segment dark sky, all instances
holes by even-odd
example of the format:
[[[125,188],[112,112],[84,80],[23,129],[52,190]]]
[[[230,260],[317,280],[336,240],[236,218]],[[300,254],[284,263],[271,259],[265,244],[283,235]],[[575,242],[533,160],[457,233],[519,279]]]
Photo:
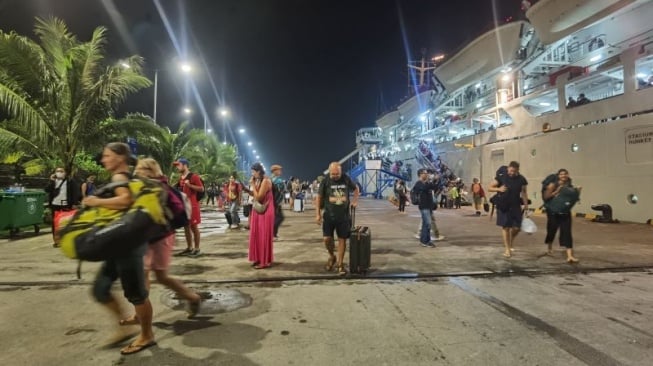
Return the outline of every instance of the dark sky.
[[[182,59],[192,60],[195,69],[192,77],[213,129],[223,139],[224,122],[217,116],[217,109],[222,103],[230,109],[228,140],[236,139],[240,147],[251,152],[255,148],[266,165],[278,163],[284,166],[284,175],[311,179],[324,170],[330,161],[339,159],[355,148],[355,130],[373,126],[378,112],[397,103],[407,93],[406,76],[406,60],[421,58],[421,49],[426,48],[428,56],[450,52],[481,34],[493,21],[493,1],[500,20],[519,11],[519,0],[230,0],[158,0],[179,45],[179,51],[174,45],[154,0],[0,0],[0,27],[5,31],[12,30],[31,35],[35,16],[56,16],[62,18],[80,39],[87,40],[94,28],[101,25],[109,29],[108,59],[112,62],[135,53],[146,58],[146,74],[153,80],[154,69],[159,69],[158,122],[176,130],[185,117],[181,112],[184,105],[190,105],[194,112],[191,120],[196,127],[203,128],[203,118],[189,83],[177,70],[176,65]],[[131,96],[119,112],[141,112],[152,115],[153,87]],[[246,136],[238,135],[239,126],[247,129]],[[117,9],[117,16],[110,17],[110,7]],[[251,140],[255,145],[249,148],[244,144]],[[403,37],[400,18],[406,31]]]

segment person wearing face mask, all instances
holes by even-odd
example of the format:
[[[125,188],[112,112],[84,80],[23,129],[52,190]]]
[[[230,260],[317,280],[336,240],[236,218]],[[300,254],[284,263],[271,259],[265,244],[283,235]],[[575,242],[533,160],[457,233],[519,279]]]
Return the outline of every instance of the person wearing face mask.
[[[48,202],[52,216],[52,225],[53,247],[60,247],[55,236],[54,223],[54,219],[56,212],[60,211],[71,210],[74,206],[79,204],[81,198],[80,195],[81,191],[74,179],[69,179],[66,174],[66,170],[62,167],[56,167],[54,174],[50,175],[50,180],[48,184],[45,188],[45,191],[48,195]]]

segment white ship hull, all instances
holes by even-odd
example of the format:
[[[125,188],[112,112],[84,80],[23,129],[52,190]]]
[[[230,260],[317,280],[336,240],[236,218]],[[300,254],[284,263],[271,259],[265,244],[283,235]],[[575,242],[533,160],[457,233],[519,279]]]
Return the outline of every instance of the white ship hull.
[[[492,55],[482,63],[468,61],[488,53],[496,44],[497,37],[481,36],[435,71],[443,85],[457,88],[442,95],[424,93],[413,98],[377,121],[383,142],[371,148],[386,159],[412,165],[413,181],[417,168],[424,166],[417,159],[419,142],[429,142],[433,157],[439,157],[456,176],[469,183],[477,177],[486,185],[490,184],[498,167],[514,160],[521,163],[521,172],[529,181],[529,195],[535,208],[541,205],[541,182],[545,176],[562,168],[568,169],[575,185],[583,187],[581,200],[574,209],[578,213],[593,214],[592,204],[612,205],[614,217],[622,221],[645,222],[653,218],[653,90],[653,27],[653,1],[604,1],[597,7],[597,2],[578,1],[574,11],[584,14],[575,24],[572,18],[566,18],[566,27],[557,30],[543,29],[546,23],[540,16],[564,11],[572,1],[542,0],[529,13],[538,14],[534,27],[524,22],[518,39],[507,40],[522,49],[523,55],[506,59],[501,71]],[[565,103],[569,97],[577,98],[585,93],[592,102],[568,108]],[[502,28],[503,35],[515,35],[515,24]],[[370,151],[371,145],[359,143],[361,157]],[[545,35],[546,44],[538,38],[536,30]],[[465,71],[465,64],[476,69]],[[484,70],[475,66],[488,65]]]

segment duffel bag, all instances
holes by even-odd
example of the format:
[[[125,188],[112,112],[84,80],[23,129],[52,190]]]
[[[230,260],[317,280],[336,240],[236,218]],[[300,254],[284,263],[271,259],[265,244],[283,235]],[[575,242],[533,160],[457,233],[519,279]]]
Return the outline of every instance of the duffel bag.
[[[137,247],[169,231],[170,227],[164,208],[167,201],[167,192],[160,182],[146,179],[133,179],[127,182],[112,183],[103,188],[112,190],[120,186],[127,186],[130,190],[134,199],[133,203],[126,211],[114,210],[101,207],[87,207],[78,211],[60,231],[60,242],[63,253],[69,258],[90,261],[100,261],[113,258],[119,258],[128,255]]]

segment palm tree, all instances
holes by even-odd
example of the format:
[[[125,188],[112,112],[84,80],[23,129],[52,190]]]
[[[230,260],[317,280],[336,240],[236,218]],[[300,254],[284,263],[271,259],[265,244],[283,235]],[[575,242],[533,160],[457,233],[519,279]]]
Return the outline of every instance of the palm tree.
[[[102,124],[113,115],[114,108],[130,94],[150,85],[150,81],[141,72],[142,58],[133,55],[124,61],[130,68],[104,64],[105,59],[106,29],[101,26],[95,29],[89,41],[82,42],[69,32],[64,22],[56,18],[42,19],[36,18],[35,32],[38,42],[12,31],[8,33],[0,30],[0,108],[9,118],[0,123],[0,156],[13,151],[21,151],[30,157],[50,164],[62,164],[70,173],[75,171],[74,160],[77,154],[86,150],[98,149],[97,143]],[[145,129],[148,122],[141,120],[137,125]]]

